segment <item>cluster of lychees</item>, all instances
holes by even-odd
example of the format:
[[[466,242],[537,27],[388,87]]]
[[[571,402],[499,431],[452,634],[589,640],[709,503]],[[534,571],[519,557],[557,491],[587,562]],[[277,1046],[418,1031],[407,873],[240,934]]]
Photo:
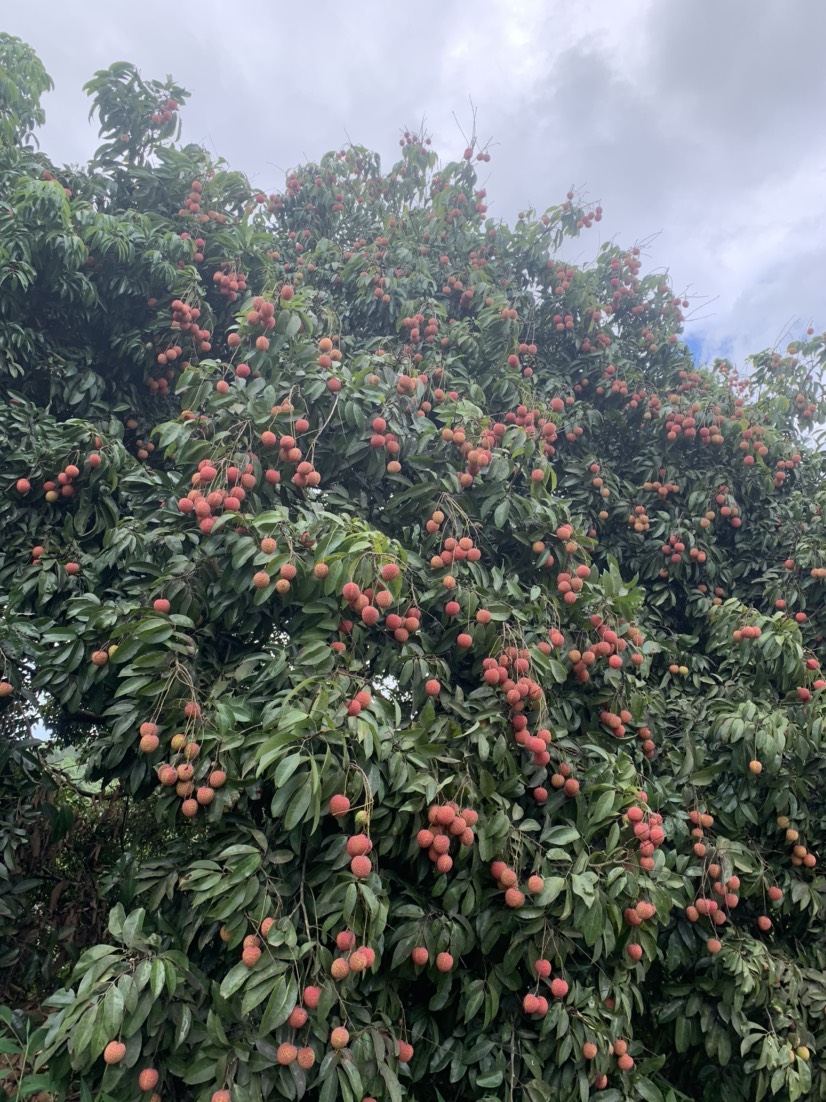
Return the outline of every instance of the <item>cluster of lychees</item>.
[[[352,973],[357,975],[374,966],[376,958],[375,950],[365,945],[356,945],[356,934],[349,930],[343,930],[337,934],[335,940],[337,949],[344,955],[335,957],[332,962],[330,974],[335,981],[342,981]]]
[[[633,720],[631,713],[625,708],[618,714],[605,709],[600,712],[599,718],[601,723],[617,738],[623,738],[627,732],[627,725],[631,724]],[[642,748],[645,755],[649,759],[653,757],[656,749],[651,730],[647,725],[639,725],[635,734],[642,740]]]
[[[513,909],[518,909],[525,905],[526,898],[525,893],[518,888],[519,878],[517,872],[502,860],[494,860],[490,866],[490,872],[498,887],[504,891],[504,899],[507,906]],[[544,879],[536,873],[528,878],[527,885],[528,891],[535,896],[541,893],[544,887]]]
[[[420,830],[416,838],[417,843],[422,850],[426,850],[429,858],[439,873],[447,873],[453,868],[453,858],[450,853],[451,843],[455,840],[460,846],[469,847],[474,843],[475,836],[472,828],[478,823],[478,812],[469,808],[461,809],[455,801],[443,804],[433,804],[428,809],[427,817],[429,826]]]
[[[473,540],[466,535],[458,539],[448,536],[444,541],[442,550],[431,557],[430,564],[434,570],[440,570],[449,565],[466,560],[470,562],[478,562],[481,557],[481,550],[475,546]],[[444,514],[439,510],[435,510],[430,519],[427,523],[436,523],[436,517],[444,518]],[[455,588],[448,584],[444,588]]]
[[[792,824],[787,816],[778,816],[776,821],[779,828],[785,831],[785,841],[793,847],[790,856],[791,864],[796,867],[805,867],[809,869],[815,868],[817,861],[815,854],[808,850],[801,840],[799,832]]]
[[[447,443],[452,443],[459,451],[465,461],[465,470],[459,474],[458,479],[461,486],[466,489],[472,486],[475,477],[490,465],[494,459],[492,449],[495,443],[495,438],[491,430],[482,430],[477,444],[467,439],[466,430],[461,426],[447,426],[441,430],[441,437]]]
[[[157,779],[162,788],[174,788],[177,796],[181,799],[181,813],[187,818],[193,818],[201,807],[205,807],[213,802],[216,790],[226,784],[227,774],[216,763],[200,759],[201,745],[186,732],[176,732],[169,741],[170,760],[158,764],[155,768]],[[157,751],[160,745],[160,727],[152,721],[145,721],[139,727],[139,751],[151,755]],[[188,701],[184,709],[187,719],[194,721],[200,717],[200,706],[194,701]]]
[[[652,871],[654,867],[654,852],[664,843],[666,835],[663,826],[663,816],[658,812],[649,811],[646,807],[635,804],[628,808],[625,814],[626,821],[632,826],[634,836],[638,844],[639,859],[640,867],[647,871]],[[647,803],[647,794],[641,791],[637,797],[643,804]]]
[[[393,594],[387,586],[398,578],[400,570],[396,563],[386,563],[379,571],[380,577],[375,586],[363,589],[355,582],[349,581],[342,587],[342,595],[352,612],[360,617],[361,621],[370,628],[381,621],[383,614],[396,602]],[[415,633],[421,629],[421,610],[412,606],[403,614],[387,613],[384,620],[384,626],[398,643],[405,643]],[[434,679],[426,684],[427,695],[437,695],[441,687]],[[347,618],[342,620],[339,626],[342,632],[349,634],[353,628],[353,621]]]
[[[237,512],[241,510],[247,491],[255,487],[257,481],[252,464],[248,463],[244,471],[234,466],[227,467],[225,473],[227,485],[204,491],[218,476],[218,470],[211,460],[205,459],[199,462],[198,470],[192,477],[193,488],[177,502],[178,511],[185,514],[193,513],[199,523],[200,530],[205,534],[210,533],[215,521],[215,514],[222,511]]]
[[[74,496],[75,490],[73,483],[80,477],[81,472],[79,467],[71,461],[54,478],[44,481],[43,486],[46,501],[52,504],[58,501],[61,497],[68,498]],[[29,478],[23,477],[17,479],[15,486],[16,492],[22,496],[29,494],[32,488],[32,484]],[[97,452],[93,452],[86,457],[86,462],[91,469],[98,467],[102,461],[101,455]],[[101,445],[96,440],[96,448]]]
[[[236,271],[231,265],[226,265],[223,270],[218,270],[213,273],[212,280],[220,292],[229,302],[233,302],[247,289],[246,276],[243,272]]]
[[[211,331],[200,327],[196,324],[200,318],[201,312],[199,307],[191,306],[179,299],[174,299],[171,304],[171,310],[172,318],[170,326],[172,330],[183,332],[188,334],[197,350],[207,352],[211,350]],[[157,362],[162,365],[166,362],[158,358]],[[197,247],[199,241],[203,244],[202,239],[197,239],[195,243]]]
[[[542,1018],[548,1013],[549,1005],[546,997],[538,993],[539,984],[543,982],[547,984],[553,997],[559,999],[564,999],[569,991],[569,983],[561,977],[556,977],[551,980],[552,966],[551,961],[545,958],[539,958],[534,963],[534,971],[536,978],[536,990],[525,994],[523,998],[523,1009],[526,1014]]]
[[[169,98],[160,102],[150,117],[151,124],[156,127],[165,125],[171,122],[179,107],[178,102],[173,98]]]
[[[636,648],[642,647],[644,638],[637,628],[631,625],[625,635],[621,635],[607,624],[599,614],[594,614],[589,617],[590,624],[596,631],[598,638],[595,642],[584,641],[568,651],[566,656],[571,665],[576,680],[582,684],[590,680],[591,675],[590,671],[603,659],[607,659],[608,668],[617,670],[623,667],[622,655],[628,650],[629,644]],[[565,645],[565,635],[557,628],[551,628],[548,635],[551,646],[558,649]],[[645,656],[637,649],[630,657],[632,664],[637,667],[643,664]]]
[[[363,879],[369,876],[372,871],[372,864],[369,855],[373,848],[373,843],[365,833],[360,833],[348,837],[346,845],[347,854],[351,858],[350,867],[352,874],[359,879]],[[329,808],[330,814],[337,818],[341,818],[349,813],[351,805],[348,797],[342,794],[335,794],[330,799]]]
[[[514,732],[514,741],[531,755],[531,764],[541,768],[548,766],[551,756],[548,748],[553,740],[553,734],[549,728],[541,727],[533,735],[529,729],[529,720],[525,712],[540,705],[544,697],[541,685],[528,676],[530,669],[530,650],[509,646],[502,651],[497,658],[485,658],[482,663],[482,674],[484,682],[502,693],[509,707],[511,725]],[[550,782],[553,788],[563,788],[566,796],[573,797],[579,793],[579,783],[572,775],[572,768],[566,763],[560,763],[558,771],[552,774]],[[545,803],[548,798],[547,787],[539,786],[533,789],[533,796],[537,803]]]
[[[386,418],[377,415],[371,422],[371,434],[369,438],[370,447],[375,450],[383,449],[390,458],[386,466],[387,471],[392,474],[397,473],[401,470],[401,465],[395,457],[399,455],[401,445],[396,435],[388,429]]]

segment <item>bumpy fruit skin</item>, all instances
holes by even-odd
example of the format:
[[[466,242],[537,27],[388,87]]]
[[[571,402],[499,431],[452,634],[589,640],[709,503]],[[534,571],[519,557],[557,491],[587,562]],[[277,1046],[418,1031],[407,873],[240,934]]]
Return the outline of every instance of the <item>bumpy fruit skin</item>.
[[[351,871],[356,878],[363,879],[369,876],[372,871],[372,864],[370,860],[367,856],[357,856],[352,859],[350,866]]]
[[[643,952],[642,946],[636,943],[631,943],[626,948],[626,952],[628,956],[632,961],[637,962],[642,958]]]
[[[211,1097],[211,1102],[231,1102],[231,1095],[229,1090],[216,1090]]]
[[[551,974],[552,970],[552,966],[550,961],[544,958],[540,958],[534,962],[534,970],[537,976],[541,978],[548,978]]]
[[[318,1007],[321,995],[321,989],[315,985],[310,985],[304,988],[302,996],[302,1001],[307,1008],[314,1009]]]
[[[330,798],[329,813],[335,817],[339,817],[348,813],[350,809],[350,800],[345,796],[341,794],[337,794]]]
[[[568,982],[560,978],[555,978],[550,984],[551,992],[555,998],[563,998],[567,995],[569,988]]]
[[[513,909],[521,908],[525,902],[525,898],[524,893],[515,888],[508,888],[505,894],[505,902],[507,906]]]
[[[141,1090],[146,1092],[154,1090],[159,1080],[159,1072],[153,1068],[146,1068],[140,1072],[138,1079],[138,1085]]]
[[[346,1047],[350,1039],[348,1030],[343,1027],[335,1027],[331,1033],[330,1038],[331,1047],[338,1050]]]
[[[295,1045],[287,1042],[280,1044],[276,1053],[277,1062],[282,1066],[288,1066],[297,1060],[298,1051]]]
[[[591,1042],[585,1042],[582,1047],[582,1055],[587,1060],[591,1060],[595,1058],[597,1054],[597,1046]]]
[[[332,962],[331,969],[331,974],[334,980],[339,980],[346,978],[350,971],[350,965],[344,958],[337,958]]]
[[[446,952],[442,952],[437,955],[435,963],[438,971],[444,973],[451,971],[453,967],[454,960],[451,954]]]
[[[295,1006],[288,1017],[288,1025],[293,1029],[300,1029],[305,1025],[308,1019],[308,1015],[307,1010],[299,1006]]]
[[[407,1042],[399,1041],[398,1044],[398,1058],[401,1063],[409,1063],[413,1056],[414,1051],[413,1046]]]
[[[335,939],[337,948],[343,952],[349,952],[355,947],[356,941],[356,936],[351,930],[342,930],[337,934]]]
[[[428,963],[429,956],[427,948],[420,946],[413,948],[411,955],[411,959],[416,966],[422,967]]]
[[[261,956],[261,949],[255,946],[251,946],[244,949],[242,955],[242,962],[249,968],[255,967]]]
[[[123,1042],[115,1041],[110,1041],[106,1046],[103,1053],[104,1062],[108,1065],[113,1065],[117,1064],[124,1058],[126,1051],[126,1047]]]
[[[368,854],[372,849],[372,843],[366,835],[362,834],[357,834],[348,838],[346,846],[347,852],[350,857],[363,856]]]
[[[355,951],[349,959],[350,971],[357,973],[365,971],[367,967],[367,956],[363,953],[359,951]]]
[[[298,1050],[297,1060],[299,1067],[305,1070],[312,1068],[315,1062],[315,1054],[313,1049],[309,1047],[303,1047]]]

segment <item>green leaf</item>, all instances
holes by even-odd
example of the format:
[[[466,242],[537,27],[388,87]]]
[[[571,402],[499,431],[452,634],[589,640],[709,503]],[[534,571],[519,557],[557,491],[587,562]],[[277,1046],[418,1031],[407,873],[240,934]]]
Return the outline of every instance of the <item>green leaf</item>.
[[[259,1035],[271,1033],[287,1020],[291,1011],[296,1004],[298,993],[298,985],[294,976],[280,975],[274,982],[271,995],[264,1011],[259,1029]]]
[[[119,1033],[123,1019],[124,1009],[124,998],[118,987],[110,986],[106,992],[103,1001],[103,1011],[102,1020],[104,1030],[110,1039],[115,1038]]]
[[[128,915],[123,924],[122,939],[127,948],[133,948],[142,931],[145,916],[145,912],[143,908],[139,908]]]
[[[242,962],[238,962],[226,975],[220,986],[220,994],[222,998],[227,999],[232,997],[241,987],[250,975],[250,969]]]

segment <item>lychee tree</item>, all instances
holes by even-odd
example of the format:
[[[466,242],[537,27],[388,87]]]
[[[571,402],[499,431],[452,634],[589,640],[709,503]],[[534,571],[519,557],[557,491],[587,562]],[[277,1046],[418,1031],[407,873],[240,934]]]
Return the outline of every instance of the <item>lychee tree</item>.
[[[282,190],[266,195],[197,146],[176,144],[184,90],[117,64],[89,83],[105,142],[88,167],[63,169],[27,143],[48,79],[23,43],[0,36],[3,57],[17,59],[19,96],[3,102],[2,125],[18,137],[0,149],[0,385],[2,393],[0,716],[10,763],[0,781],[11,812],[0,819],[4,988],[15,995],[7,1036],[22,1037],[28,1015],[29,1089],[83,1098],[384,1100],[789,1099],[825,1096],[824,884],[816,862],[824,827],[823,687],[824,482],[817,444],[825,338],[810,331],[785,352],[758,355],[743,378],[727,363],[698,367],[680,336],[686,303],[662,274],[643,275],[639,249],[603,244],[592,264],[567,264],[563,244],[602,218],[575,198],[507,225],[489,216],[477,174],[490,156],[474,139],[456,162],[439,163],[425,135],[405,132],[394,167],[353,146],[290,172]],[[94,806],[95,908],[109,919],[56,928],[48,872],[22,856],[35,829],[60,846],[59,808],[81,817]],[[80,780],[20,735],[39,714],[84,771]]]

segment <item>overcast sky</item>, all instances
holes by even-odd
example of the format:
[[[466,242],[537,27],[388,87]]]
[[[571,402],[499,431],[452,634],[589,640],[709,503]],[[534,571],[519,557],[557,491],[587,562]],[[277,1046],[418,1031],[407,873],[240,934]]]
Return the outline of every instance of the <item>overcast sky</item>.
[[[193,93],[184,113],[184,138],[203,143],[268,191],[282,185],[286,169],[351,140],[393,157],[400,131],[424,120],[445,159],[461,155],[476,106],[479,137],[492,140],[492,161],[484,169],[491,214],[508,219],[528,203],[541,209],[560,200],[572,183],[604,208],[603,220],[577,244],[577,256],[588,260],[604,239],[643,244],[649,267],[669,270],[677,291],[686,290],[694,311],[687,333],[707,357],[727,353],[738,359],[796,335],[808,324],[826,327],[826,95],[826,0],[474,0],[418,0],[414,3],[367,0],[265,0],[248,4],[201,0],[184,6],[163,0],[46,0],[10,5],[6,0],[0,27],[33,45],[56,84],[45,100],[48,121],[40,141],[53,160],[77,162],[91,154],[97,141],[81,86],[95,71],[121,59],[135,63],[146,78],[172,75]]]

